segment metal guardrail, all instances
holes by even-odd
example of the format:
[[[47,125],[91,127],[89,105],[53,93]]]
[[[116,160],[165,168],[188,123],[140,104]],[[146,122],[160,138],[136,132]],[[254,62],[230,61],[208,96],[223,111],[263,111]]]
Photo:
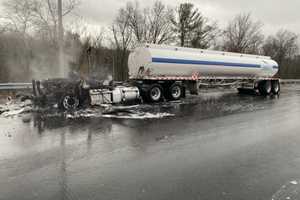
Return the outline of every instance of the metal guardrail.
[[[300,84],[300,79],[281,79],[280,83],[281,82],[283,84]]]
[[[23,90],[32,89],[32,83],[0,83],[0,91],[3,90]]]

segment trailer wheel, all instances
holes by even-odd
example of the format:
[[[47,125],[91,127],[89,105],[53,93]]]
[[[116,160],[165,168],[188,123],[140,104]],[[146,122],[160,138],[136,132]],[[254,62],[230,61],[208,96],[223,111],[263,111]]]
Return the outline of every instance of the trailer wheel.
[[[264,80],[266,81],[261,81],[258,86],[259,91],[261,95],[269,95],[272,91],[272,84],[270,80]]]
[[[147,92],[147,96],[149,101],[152,102],[158,102],[162,99],[163,95],[163,91],[162,87],[158,84],[153,84],[153,86],[152,84]]]
[[[74,110],[78,108],[79,106],[79,100],[76,96],[72,95],[66,95],[64,96],[63,96],[61,100],[59,108],[60,107],[61,109],[68,110]]]
[[[178,83],[175,83],[171,85],[168,92],[169,94],[170,99],[173,100],[179,100],[182,96],[183,92],[182,85]]]
[[[272,93],[276,95],[280,93],[280,84],[278,80],[273,80],[272,83]]]

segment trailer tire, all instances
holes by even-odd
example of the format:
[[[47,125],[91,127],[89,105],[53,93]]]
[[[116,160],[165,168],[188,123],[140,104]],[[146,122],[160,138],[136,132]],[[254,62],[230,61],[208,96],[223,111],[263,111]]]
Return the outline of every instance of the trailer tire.
[[[150,102],[156,103],[157,102],[161,101],[161,100],[163,96],[163,90],[161,86],[162,85],[156,84],[152,84],[154,85],[151,85],[147,91],[147,100]]]
[[[280,93],[280,82],[277,80],[273,80],[272,83],[272,92],[275,96],[276,95]]]
[[[272,84],[270,80],[263,80],[265,81],[261,81],[258,86],[259,93],[262,95],[266,96],[271,94],[272,90]]]
[[[170,100],[178,100],[182,97],[183,93],[183,89],[182,85],[178,83],[175,83],[171,85],[168,89],[168,96]]]

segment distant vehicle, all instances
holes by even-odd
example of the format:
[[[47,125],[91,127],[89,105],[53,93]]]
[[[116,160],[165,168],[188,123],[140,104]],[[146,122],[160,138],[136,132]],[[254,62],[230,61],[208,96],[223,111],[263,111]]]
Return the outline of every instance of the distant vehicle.
[[[115,85],[114,84],[109,87],[88,87],[89,83],[85,88],[89,90],[90,103],[93,105],[106,104],[120,104],[139,99],[148,102],[159,102],[163,100],[178,100],[185,97],[187,90],[192,94],[198,94],[200,85],[215,86],[219,86],[234,85],[241,93],[245,90],[251,90],[262,95],[278,94],[280,91],[280,79],[275,76],[279,69],[278,64],[269,57],[264,56],[235,53],[197,49],[179,47],[150,44],[144,44],[134,49],[130,54],[128,60],[129,78],[128,82]],[[69,107],[74,108],[74,106],[67,106],[68,102],[72,103],[76,102],[76,108],[80,103],[81,96],[77,94],[73,94],[62,97],[61,103],[66,110]]]

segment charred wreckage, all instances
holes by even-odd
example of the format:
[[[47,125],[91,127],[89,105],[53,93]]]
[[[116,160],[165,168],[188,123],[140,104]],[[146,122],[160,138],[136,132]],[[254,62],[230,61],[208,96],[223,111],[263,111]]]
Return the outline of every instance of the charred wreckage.
[[[91,79],[74,79],[60,78],[58,79],[36,80],[32,80],[33,94],[32,99],[35,105],[41,107],[57,107],[62,110],[75,110],[81,108],[86,108],[92,105],[113,104],[135,103],[141,101],[141,99],[138,88],[129,85],[125,83],[116,82],[110,81],[102,81]]]

